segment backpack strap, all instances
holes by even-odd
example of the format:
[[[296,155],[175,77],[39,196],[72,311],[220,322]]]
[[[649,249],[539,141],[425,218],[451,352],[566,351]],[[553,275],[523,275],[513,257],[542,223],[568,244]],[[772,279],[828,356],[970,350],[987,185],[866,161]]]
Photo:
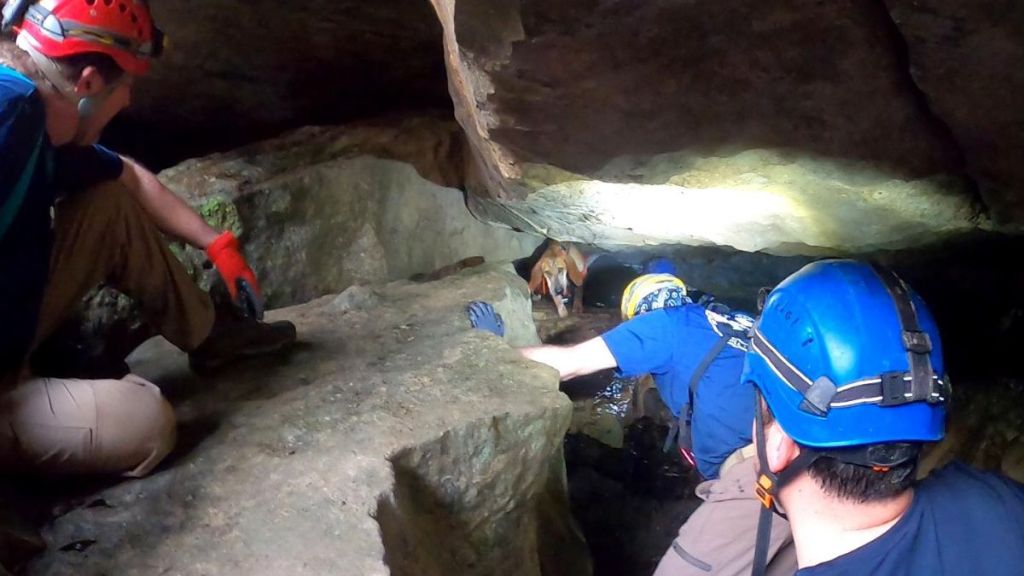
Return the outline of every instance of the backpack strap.
[[[35,146],[21,174],[8,198],[0,207],[0,239],[2,239],[20,209],[32,180],[42,146],[43,138],[42,130],[36,140]]]
[[[737,330],[727,323],[717,324],[722,333],[716,342],[710,348],[692,374],[688,384],[688,393],[689,399],[686,410],[672,426],[665,444],[666,453],[675,440],[685,458],[693,464],[692,450],[693,446],[691,429],[695,400],[698,389],[703,378],[713,362],[724,350],[731,339],[735,337],[749,340],[750,335]],[[705,307],[721,314],[725,315],[729,313],[729,308],[714,302],[713,297],[707,299]]]
[[[689,400],[684,421],[682,417],[679,426],[679,442],[681,447],[687,450],[692,450],[692,439],[690,431],[692,420],[693,410],[696,394],[703,377],[713,362],[722,352],[734,334],[727,330],[723,330],[723,335],[713,344],[691,376],[688,386]]]

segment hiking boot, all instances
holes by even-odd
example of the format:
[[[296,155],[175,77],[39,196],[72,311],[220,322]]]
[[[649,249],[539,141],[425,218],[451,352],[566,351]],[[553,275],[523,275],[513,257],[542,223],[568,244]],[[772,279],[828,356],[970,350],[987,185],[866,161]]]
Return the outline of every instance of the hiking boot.
[[[189,363],[192,370],[198,373],[214,371],[232,362],[245,358],[274,354],[286,351],[292,347],[296,340],[297,334],[295,325],[288,321],[281,321],[266,323],[243,316],[233,309],[226,307],[218,307],[210,335],[196,349],[189,353]]]

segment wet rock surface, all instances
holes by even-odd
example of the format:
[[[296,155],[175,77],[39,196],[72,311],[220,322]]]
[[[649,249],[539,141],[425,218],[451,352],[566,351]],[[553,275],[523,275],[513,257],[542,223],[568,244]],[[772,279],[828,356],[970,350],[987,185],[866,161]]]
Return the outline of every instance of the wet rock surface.
[[[438,574],[585,574],[590,572],[585,547],[568,514],[562,442],[572,412],[551,370],[526,362],[509,347],[537,342],[524,285],[511,271],[484,266],[430,284],[401,283],[353,290],[362,293],[327,297],[269,314],[298,324],[301,343],[289,357],[259,359],[203,380],[188,372],[183,356],[158,339],[148,343],[131,358],[135,370],[158,383],[176,406],[182,435],[178,450],[153,476],[91,491],[79,489],[80,499],[61,505],[60,514],[44,532],[48,551],[31,565],[28,574]],[[506,341],[469,329],[463,308],[470,299],[490,300],[507,321]]]

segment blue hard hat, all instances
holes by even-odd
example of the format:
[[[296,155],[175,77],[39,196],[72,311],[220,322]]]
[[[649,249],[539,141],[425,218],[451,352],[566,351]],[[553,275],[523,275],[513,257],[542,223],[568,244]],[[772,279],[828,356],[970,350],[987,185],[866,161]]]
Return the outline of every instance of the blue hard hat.
[[[826,260],[807,265],[771,291],[754,330],[751,346],[746,358],[743,379],[756,385],[783,430],[797,443],[814,448],[837,448],[889,443],[938,441],[944,436],[945,402],[949,395],[948,379],[944,375],[941,342],[934,318],[923,301],[893,273],[874,265],[850,260]]]
[[[657,257],[646,262],[644,266],[644,274],[669,274],[677,277],[677,270],[675,264],[670,259],[663,257]]]

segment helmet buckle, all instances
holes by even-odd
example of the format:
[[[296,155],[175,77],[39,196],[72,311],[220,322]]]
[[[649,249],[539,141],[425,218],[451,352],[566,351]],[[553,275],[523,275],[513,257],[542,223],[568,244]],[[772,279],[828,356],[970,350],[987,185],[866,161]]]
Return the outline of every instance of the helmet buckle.
[[[920,331],[911,331],[907,330],[902,333],[904,348],[909,352],[915,354],[929,354],[932,350],[932,346],[930,338],[927,333]]]
[[[804,411],[822,417],[826,417],[831,408],[831,403],[837,392],[837,387],[829,378],[822,376],[817,379],[807,390],[801,403],[799,408]]]
[[[912,400],[907,397],[908,388],[906,378],[906,374],[902,372],[888,372],[881,375],[881,384],[882,398],[879,404],[886,407],[905,404]]]

